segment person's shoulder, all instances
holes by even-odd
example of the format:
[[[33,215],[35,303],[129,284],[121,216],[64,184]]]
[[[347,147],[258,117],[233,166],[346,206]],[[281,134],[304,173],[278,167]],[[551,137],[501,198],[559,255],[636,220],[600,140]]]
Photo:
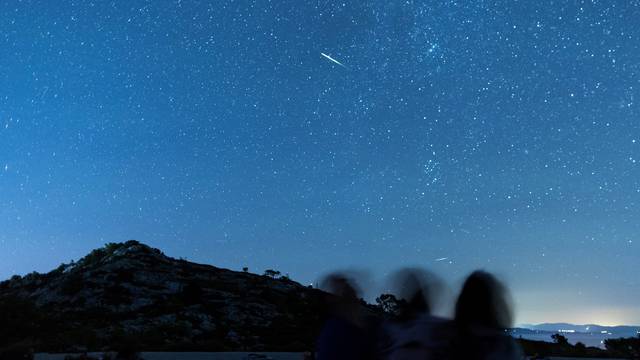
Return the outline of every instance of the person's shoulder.
[[[417,321],[425,323],[428,323],[436,325],[442,325],[453,324],[453,320],[434,315],[428,314],[423,314],[417,318]]]
[[[418,318],[416,322],[420,324],[420,327],[425,328],[431,329],[436,332],[442,334],[447,334],[454,331],[455,325],[453,321],[449,319],[442,317],[430,315],[425,315]]]

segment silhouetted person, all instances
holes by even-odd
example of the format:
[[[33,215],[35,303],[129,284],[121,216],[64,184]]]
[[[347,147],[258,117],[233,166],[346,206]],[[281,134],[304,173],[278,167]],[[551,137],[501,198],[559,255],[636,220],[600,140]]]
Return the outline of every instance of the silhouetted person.
[[[451,321],[432,315],[433,302],[435,298],[442,289],[441,282],[433,275],[421,269],[404,269],[397,272],[394,279],[397,294],[400,302],[395,316],[384,322],[381,328],[380,347],[381,357],[388,360],[441,359],[446,352],[453,332]]]
[[[325,279],[322,287],[330,293],[325,300],[328,307],[328,318],[320,334],[317,345],[316,360],[346,360],[375,359],[375,324],[365,312],[359,298],[359,292],[353,281],[340,274],[332,274]]]
[[[451,355],[454,359],[483,359],[510,360],[523,358],[522,351],[515,341],[505,331],[512,326],[512,315],[508,290],[492,274],[482,271],[474,271],[466,280],[457,300],[455,311],[455,317],[456,335],[452,342]]]

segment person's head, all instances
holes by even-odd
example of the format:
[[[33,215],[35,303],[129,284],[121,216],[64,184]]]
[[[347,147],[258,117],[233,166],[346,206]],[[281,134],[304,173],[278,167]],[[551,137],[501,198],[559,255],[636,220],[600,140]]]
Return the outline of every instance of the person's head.
[[[358,309],[360,305],[360,290],[355,281],[350,277],[342,273],[332,273],[324,278],[321,283],[321,289],[325,291],[325,303],[328,314],[353,321],[358,317]]]
[[[460,293],[456,304],[455,315],[455,319],[458,324],[465,325],[476,325],[496,329],[504,329],[512,326],[512,315],[510,303],[510,297],[507,288],[490,273],[483,271],[474,271],[466,280]]]
[[[334,273],[329,275],[324,278],[321,284],[321,288],[329,293],[339,297],[345,300],[358,300],[360,291],[354,280],[341,273]]]
[[[398,299],[403,300],[403,304],[399,310],[398,320],[408,320],[422,314],[429,314],[433,311],[434,303],[440,292],[442,292],[443,286],[442,282],[433,274],[421,268],[405,268],[395,272],[392,278],[392,286]]]

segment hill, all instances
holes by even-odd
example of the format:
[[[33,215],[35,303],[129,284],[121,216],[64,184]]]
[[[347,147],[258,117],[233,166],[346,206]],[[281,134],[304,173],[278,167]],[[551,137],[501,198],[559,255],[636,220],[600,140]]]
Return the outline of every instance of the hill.
[[[124,243],[109,244],[93,251],[81,259],[44,274],[34,273],[0,282],[0,359],[17,359],[14,355],[27,352],[138,351],[306,351],[312,350],[324,316],[323,301],[328,294],[302,285],[271,271],[263,275],[228,270],[169,257],[159,250],[132,240]],[[565,337],[563,341],[553,343],[519,339],[526,353],[562,356],[584,356],[601,357],[613,355],[624,356],[638,354],[639,337],[605,341],[609,351],[579,344],[570,345]],[[384,312],[385,300],[376,305],[363,304],[374,317],[393,316]],[[544,332],[549,340],[553,333],[542,330],[512,329],[512,335]],[[551,324],[551,328],[561,325],[566,328],[569,324]],[[396,299],[380,295],[380,299]]]
[[[117,349],[121,347],[134,347],[151,351],[194,350],[221,351],[249,350],[254,351],[299,351],[311,349],[321,320],[322,291],[305,287],[285,277],[265,276],[228,270],[168,257],[158,250],[132,240],[124,243],[110,244],[93,251],[78,261],[63,265],[46,274],[33,273],[23,277],[17,276],[0,283],[0,348],[17,347],[28,347],[38,351],[72,351]]]

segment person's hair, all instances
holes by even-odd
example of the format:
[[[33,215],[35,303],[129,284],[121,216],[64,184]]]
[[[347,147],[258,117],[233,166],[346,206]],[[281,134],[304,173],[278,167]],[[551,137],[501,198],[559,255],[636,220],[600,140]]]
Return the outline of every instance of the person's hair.
[[[413,268],[409,267],[396,271],[392,277],[393,283],[397,297],[402,301],[397,320],[404,321],[410,320],[421,314],[430,314],[433,309],[434,301],[441,291],[443,286],[440,280],[433,274],[421,268]]]
[[[341,297],[345,299],[356,300],[359,298],[360,290],[354,280],[341,273],[333,273],[326,276],[323,280],[321,284],[321,288],[327,292],[336,296]]]
[[[477,325],[495,329],[504,329],[512,326],[512,316],[510,296],[506,287],[490,273],[483,271],[474,271],[466,280],[457,301],[455,311],[455,322],[461,325]]]

